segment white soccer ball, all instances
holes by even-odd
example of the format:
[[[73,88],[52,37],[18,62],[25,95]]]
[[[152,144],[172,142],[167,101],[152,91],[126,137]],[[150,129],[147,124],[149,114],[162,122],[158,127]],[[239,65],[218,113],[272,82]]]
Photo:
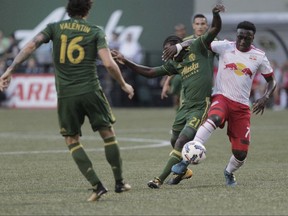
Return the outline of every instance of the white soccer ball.
[[[202,162],[202,161],[206,159],[206,150],[205,146],[200,143],[196,141],[190,141],[185,144],[182,150],[182,156],[184,161],[190,164],[198,164]]]

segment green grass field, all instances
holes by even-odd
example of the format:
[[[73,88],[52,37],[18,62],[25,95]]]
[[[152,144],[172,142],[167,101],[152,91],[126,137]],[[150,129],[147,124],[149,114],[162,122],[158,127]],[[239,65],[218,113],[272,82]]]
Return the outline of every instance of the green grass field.
[[[114,193],[114,182],[110,168],[104,157],[103,146],[98,134],[91,131],[87,121],[83,128],[82,142],[89,155],[100,178],[109,190],[106,196],[102,197],[99,202],[87,203],[86,198],[92,193],[87,190],[90,186],[78,170],[66,148],[64,140],[59,134],[56,114],[56,110],[12,110],[0,109],[0,215],[288,215],[288,149],[287,144],[288,114],[287,110],[279,112],[266,111],[263,116],[252,116],[252,135],[251,146],[247,162],[236,174],[238,186],[234,188],[227,188],[224,183],[223,170],[230,157],[230,146],[225,130],[217,130],[206,145],[207,151],[207,158],[202,164],[190,166],[193,170],[194,174],[192,178],[174,186],[165,185],[159,190],[153,190],[147,187],[147,182],[161,172],[171,150],[169,142],[170,136],[169,132],[175,113],[172,108],[159,108],[157,109],[112,109],[117,118],[115,127],[122,153],[125,180],[133,186],[132,190],[126,193],[118,194]]]

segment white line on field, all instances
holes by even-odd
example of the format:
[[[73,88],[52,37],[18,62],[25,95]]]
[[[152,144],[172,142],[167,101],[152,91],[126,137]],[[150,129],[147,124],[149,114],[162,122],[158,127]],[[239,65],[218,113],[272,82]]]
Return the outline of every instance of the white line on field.
[[[141,145],[135,145],[131,146],[121,147],[121,143],[120,145],[120,149],[123,150],[145,149],[148,148],[157,148],[166,146],[170,145],[170,142],[166,140],[154,139],[137,138],[133,138],[117,137],[117,140],[125,142],[142,143],[147,143],[149,144]],[[66,153],[69,151],[67,150],[36,150],[34,151],[20,151],[4,152],[0,152],[0,155],[18,155],[33,154],[37,154]],[[25,134],[21,134],[21,135],[17,134],[17,139],[23,139],[28,138],[32,140],[39,139],[46,139],[46,138],[50,140],[53,139],[53,140],[58,139],[62,141],[63,143],[63,139],[59,139],[59,136],[41,135],[38,134],[33,136]],[[95,148],[85,149],[85,151],[89,152],[104,151],[104,150],[103,146],[102,148]],[[80,139],[83,140],[102,140],[94,136],[86,136]],[[11,133],[0,133],[0,138],[3,137],[11,137]]]

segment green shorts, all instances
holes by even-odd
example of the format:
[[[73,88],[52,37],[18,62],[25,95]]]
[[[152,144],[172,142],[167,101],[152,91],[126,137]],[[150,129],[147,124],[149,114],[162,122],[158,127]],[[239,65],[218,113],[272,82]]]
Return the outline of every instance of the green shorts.
[[[81,95],[70,97],[62,98],[58,98],[58,118],[59,122],[60,132],[63,136],[73,136],[78,134],[82,135],[81,131],[81,127],[83,124],[86,116],[90,123],[92,130],[95,131],[105,128],[110,128],[116,120],[113,114],[110,106],[108,101],[105,96],[102,90],[98,90],[94,92],[91,92]]]
[[[174,122],[172,126],[172,130],[180,133],[184,128],[185,127],[189,127],[195,130],[197,130],[206,118],[210,104],[210,100],[211,99],[207,98],[207,101],[200,102],[192,104],[193,105],[188,105],[184,102],[181,107],[177,110]]]

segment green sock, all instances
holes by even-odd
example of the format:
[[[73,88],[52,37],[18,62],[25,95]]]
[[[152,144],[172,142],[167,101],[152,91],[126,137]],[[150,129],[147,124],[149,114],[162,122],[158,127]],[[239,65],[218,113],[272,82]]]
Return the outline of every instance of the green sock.
[[[112,169],[115,180],[118,181],[123,179],[122,176],[122,160],[120,156],[120,153],[116,138],[115,136],[112,137],[104,139],[105,147],[105,153],[106,159],[110,165]]]
[[[79,169],[86,179],[90,182],[92,186],[94,186],[100,182],[100,181],[95,172],[92,166],[92,164],[90,160],[84,150],[82,145],[79,143],[73,143],[75,144],[70,144],[68,147],[71,154]]]
[[[181,152],[174,150],[172,150],[169,156],[169,159],[160,176],[158,177],[161,181],[163,183],[167,177],[168,177],[171,172],[171,170],[172,166],[180,162],[182,157],[181,154]]]

